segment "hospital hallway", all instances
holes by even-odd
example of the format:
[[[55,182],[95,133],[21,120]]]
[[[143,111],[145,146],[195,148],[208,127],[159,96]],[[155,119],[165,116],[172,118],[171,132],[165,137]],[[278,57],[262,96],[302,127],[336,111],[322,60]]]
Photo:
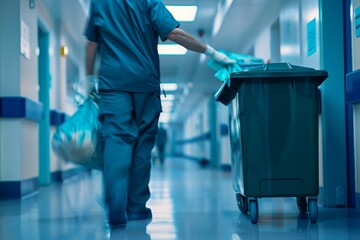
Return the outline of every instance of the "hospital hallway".
[[[0,240],[31,240],[44,239],[55,240],[59,239],[94,240],[116,239],[137,240],[226,240],[269,239],[298,239],[335,240],[357,239],[360,234],[360,223],[359,212],[350,208],[324,208],[319,203],[319,218],[317,223],[310,223],[306,214],[299,214],[295,198],[267,198],[259,199],[259,220],[257,224],[252,224],[248,216],[241,213],[238,208],[232,187],[231,172],[209,167],[201,167],[197,162],[181,158],[168,158],[164,165],[153,163],[150,185],[152,196],[148,203],[153,212],[153,220],[129,221],[126,227],[111,229],[107,226],[104,213],[100,205],[101,201],[101,173],[95,171],[78,175],[64,182],[41,187],[38,193],[23,200],[4,200],[0,202]]]

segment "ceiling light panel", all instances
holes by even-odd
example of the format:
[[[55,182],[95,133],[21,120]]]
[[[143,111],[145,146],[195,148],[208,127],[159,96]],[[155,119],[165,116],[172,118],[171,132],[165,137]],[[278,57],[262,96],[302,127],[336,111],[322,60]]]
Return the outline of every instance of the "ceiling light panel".
[[[161,55],[185,55],[187,53],[187,49],[181,46],[182,45],[174,44],[158,44],[158,53]]]
[[[171,13],[177,21],[184,22],[189,22],[194,21],[196,16],[197,10],[197,6],[193,5],[186,6],[180,5],[182,6],[176,5],[166,5],[166,7]]]
[[[178,84],[176,83],[161,83],[162,90],[163,89],[166,91],[176,91],[178,88]]]
[[[165,95],[161,95],[161,100],[164,101],[174,101],[175,97],[175,95],[171,94],[166,94],[166,97]]]

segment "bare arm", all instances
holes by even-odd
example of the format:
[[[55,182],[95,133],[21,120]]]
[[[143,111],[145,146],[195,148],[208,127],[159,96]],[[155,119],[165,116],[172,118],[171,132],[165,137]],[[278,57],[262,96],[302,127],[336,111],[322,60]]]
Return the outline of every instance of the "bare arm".
[[[205,53],[207,46],[206,44],[198,40],[189,34],[185,31],[179,28],[175,28],[174,30],[167,35],[167,38],[172,41],[175,42],[189,50],[201,53]]]
[[[88,41],[86,48],[86,75],[94,75],[94,68],[97,52],[97,43],[95,42]]]
[[[175,28],[172,32],[167,35],[167,38],[175,42],[189,50],[201,53],[203,53],[212,58],[217,62],[221,63],[222,64],[228,64],[235,63],[236,61],[229,58],[223,53],[216,51],[215,49],[208,45],[198,40],[189,34],[185,31],[179,28]]]

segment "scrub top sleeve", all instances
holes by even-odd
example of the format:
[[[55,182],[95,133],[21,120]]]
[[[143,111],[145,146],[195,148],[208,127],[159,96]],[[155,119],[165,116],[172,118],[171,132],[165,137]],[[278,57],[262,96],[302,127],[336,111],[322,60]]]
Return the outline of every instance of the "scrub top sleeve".
[[[99,42],[99,26],[94,23],[96,22],[95,20],[96,16],[95,11],[95,6],[93,2],[92,2],[90,7],[89,16],[84,32],[84,34],[87,38],[90,41],[95,42]]]
[[[176,21],[172,15],[165,6],[162,1],[154,0],[151,9],[151,19],[155,30],[158,34],[163,42],[167,40],[166,36],[172,31],[176,28],[180,26],[179,22]]]

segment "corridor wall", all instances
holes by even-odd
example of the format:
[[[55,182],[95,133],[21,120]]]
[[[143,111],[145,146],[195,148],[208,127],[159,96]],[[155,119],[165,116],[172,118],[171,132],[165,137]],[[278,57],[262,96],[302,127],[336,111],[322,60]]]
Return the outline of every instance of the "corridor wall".
[[[271,47],[271,26],[268,26],[263,30],[255,40],[254,43],[254,55],[255,57],[263,59],[265,63],[269,62],[273,62],[271,60],[272,45]]]
[[[50,40],[49,46],[50,60],[50,107],[52,113],[63,114],[67,116],[71,116],[76,111],[77,107],[74,98],[72,86],[68,83],[75,83],[82,79],[83,80],[85,75],[84,70],[84,62],[85,38],[82,34],[86,19],[86,13],[79,2],[70,2],[68,0],[50,3],[53,5],[47,5],[41,1],[38,2],[37,9],[39,21],[43,24],[48,31]],[[75,174],[82,170],[78,166],[65,162],[61,159],[50,149],[50,170],[52,180],[61,181],[65,178]],[[74,76],[75,79],[68,79],[69,76],[67,67],[69,60],[78,70],[78,76]],[[62,122],[57,122],[53,125],[50,118],[51,129],[50,127],[50,144],[53,135],[57,127]],[[65,46],[68,48],[68,55],[64,56],[60,55],[60,48]],[[76,11],[76,23],[74,23],[70,15]],[[69,4],[71,4],[71,10],[68,9]]]
[[[354,167],[353,171],[355,184],[355,207],[360,210],[360,96],[359,92],[360,74],[360,54],[359,56],[360,48],[360,23],[359,19],[360,15],[360,0],[352,0],[351,8],[348,14],[350,15],[351,23],[351,39],[352,47],[351,45],[352,65],[352,72],[348,74],[347,81],[347,97],[348,103],[353,112],[353,123],[354,135],[353,133],[354,143],[353,156],[351,156],[350,161],[354,161],[353,165]],[[346,122],[351,123],[352,121],[349,120]]]
[[[321,86],[321,98],[322,104],[321,108],[323,155],[323,173],[324,187],[322,192],[324,206],[330,207],[341,206],[347,206],[348,198],[347,161],[346,139],[345,96],[345,73],[344,54],[345,56],[343,9],[344,1],[333,1],[319,0],[319,30],[320,34],[319,38],[320,68],[328,71],[329,76]]]
[[[66,59],[60,57],[59,50],[61,45],[68,46],[71,59],[79,65],[79,75],[84,75],[84,46],[85,40],[82,33],[86,18],[86,13],[79,2],[56,1],[50,4],[60,4],[52,9],[41,0],[37,1],[32,6],[29,1],[19,0],[1,0],[0,5],[0,108],[0,198],[18,198],[38,191],[39,163],[39,157],[42,153],[39,144],[39,122],[42,118],[43,112],[42,106],[39,102],[38,49],[38,26],[42,25],[49,36],[49,54],[50,108],[70,116],[76,109],[73,99],[66,98],[67,93],[66,78]],[[71,170],[79,167],[63,163],[51,152],[49,157],[51,161],[49,174]],[[77,24],[73,24],[72,18],[68,16],[64,19],[60,18],[61,14],[53,11],[62,11],[66,9],[65,2],[75,8],[78,13],[77,18]],[[50,135],[55,131],[56,126],[54,126]]]
[[[202,99],[191,114],[187,118],[184,125],[184,139],[181,140],[181,144],[183,145],[184,156],[193,159],[197,161],[204,160],[210,160],[210,139],[209,116],[209,108],[207,99]]]
[[[35,192],[38,188],[37,180],[38,172],[38,160],[39,156],[38,147],[38,123],[41,118],[42,106],[38,103],[37,86],[38,77],[37,70],[37,59],[36,55],[37,37],[37,17],[36,10],[29,8],[28,1],[14,0],[4,0],[0,2],[0,29],[1,33],[0,38],[0,92],[1,102],[0,131],[0,198],[5,197],[18,197]],[[21,42],[21,36],[26,37]],[[11,106],[17,106],[18,108],[11,108]]]
[[[228,107],[218,102],[217,102],[216,106],[217,116],[217,124],[218,126],[217,137],[219,140],[219,166],[224,169],[231,169],[231,150],[230,137],[228,125],[229,121],[229,111]]]
[[[300,22],[301,42],[301,65],[307,67],[315,69],[320,69],[320,35],[319,28],[320,30],[319,21],[319,1],[302,0],[300,9],[299,13],[301,16]],[[319,115],[319,143],[318,147],[319,151],[319,183],[320,191],[323,191],[324,186],[323,161],[322,127],[321,112]],[[323,202],[322,195],[320,192],[320,202]]]

